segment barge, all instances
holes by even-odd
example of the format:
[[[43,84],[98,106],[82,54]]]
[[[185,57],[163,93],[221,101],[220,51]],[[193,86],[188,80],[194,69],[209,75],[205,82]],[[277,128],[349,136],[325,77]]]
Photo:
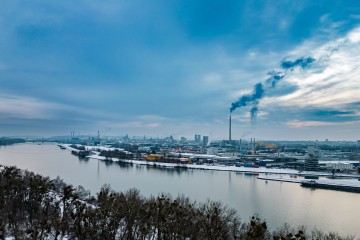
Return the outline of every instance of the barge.
[[[303,181],[301,182],[301,186],[304,187],[316,189],[316,188],[323,189],[327,189],[341,191],[345,191],[349,192],[360,193],[360,186],[355,185],[337,184],[323,183],[312,180],[310,181]]]

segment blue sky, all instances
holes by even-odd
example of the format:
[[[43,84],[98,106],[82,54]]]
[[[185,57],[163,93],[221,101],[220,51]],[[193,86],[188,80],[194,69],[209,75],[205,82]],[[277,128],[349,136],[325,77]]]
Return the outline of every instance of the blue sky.
[[[230,105],[245,96],[252,95],[255,84],[262,83],[264,94],[250,104],[237,108],[232,112],[233,124],[233,138],[247,138],[289,140],[307,139],[360,140],[360,2],[356,0],[281,1],[189,1],[164,0],[144,1],[97,0],[51,1],[34,1],[1,0],[0,21],[0,136],[33,135],[39,136],[68,135],[72,131],[82,134],[96,134],[98,130],[104,135],[169,136],[193,138],[194,134],[209,135],[211,139],[227,138]],[[294,62],[302,58],[316,59],[305,67],[283,68],[282,62]],[[284,77],[272,88],[266,81],[276,73]],[[256,113],[251,117],[252,109],[256,109]]]

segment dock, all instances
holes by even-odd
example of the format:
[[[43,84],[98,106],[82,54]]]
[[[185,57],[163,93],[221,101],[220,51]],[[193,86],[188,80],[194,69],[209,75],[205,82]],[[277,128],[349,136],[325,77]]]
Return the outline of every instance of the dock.
[[[326,189],[339,191],[343,191],[356,193],[360,193],[360,181],[355,179],[349,180],[340,180],[336,179],[322,180],[311,180],[288,178],[269,177],[265,177],[262,176],[257,178],[261,180],[277,181],[284,182],[297,183],[301,185],[302,187],[316,189],[316,188],[321,189]]]
[[[298,179],[290,178],[268,177],[267,177],[260,176],[256,178],[262,180],[276,181],[285,182],[296,183],[300,183],[305,180],[303,179]]]
[[[305,181],[301,182],[301,184],[302,187],[312,188],[327,189],[341,191],[352,192],[356,193],[360,193],[360,186],[355,184],[348,184],[344,183],[340,184],[336,183],[326,183],[315,181]]]

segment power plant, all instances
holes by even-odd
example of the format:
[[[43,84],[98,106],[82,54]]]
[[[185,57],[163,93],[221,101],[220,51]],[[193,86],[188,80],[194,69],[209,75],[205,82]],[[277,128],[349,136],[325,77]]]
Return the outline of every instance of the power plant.
[[[232,116],[230,112],[229,119],[229,130],[228,141],[224,140],[224,143],[225,141],[227,145],[228,143],[228,147],[234,147],[241,151],[241,145],[242,141],[241,138],[238,142],[238,140],[232,140]],[[250,151],[252,155],[255,155],[256,153],[256,143],[255,138],[251,138],[250,143],[248,143],[248,147],[247,147]],[[220,145],[221,147],[221,144]]]

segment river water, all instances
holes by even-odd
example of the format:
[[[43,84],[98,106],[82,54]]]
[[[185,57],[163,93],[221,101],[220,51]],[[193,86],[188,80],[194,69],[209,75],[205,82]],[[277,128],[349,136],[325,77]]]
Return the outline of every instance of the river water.
[[[202,170],[178,170],[158,168],[150,168],[146,166],[110,164],[93,159],[87,160],[80,160],[67,150],[62,150],[55,144],[38,144],[26,143],[0,147],[0,164],[15,166],[21,169],[26,169],[42,175],[54,178],[60,176],[66,182],[75,186],[82,185],[85,189],[89,189],[94,196],[104,184],[109,184],[116,191],[126,191],[131,188],[137,188],[144,196],[156,195],[160,193],[169,193],[174,196],[182,194],[198,201],[213,200],[220,201],[237,210],[241,218],[246,221],[255,213],[266,219],[272,231],[285,223],[295,226],[304,225],[311,229],[315,226],[319,229],[326,231],[334,231],[344,234],[351,234],[359,237],[360,194],[328,190],[302,188],[299,184],[259,180],[254,176],[229,172]]]

